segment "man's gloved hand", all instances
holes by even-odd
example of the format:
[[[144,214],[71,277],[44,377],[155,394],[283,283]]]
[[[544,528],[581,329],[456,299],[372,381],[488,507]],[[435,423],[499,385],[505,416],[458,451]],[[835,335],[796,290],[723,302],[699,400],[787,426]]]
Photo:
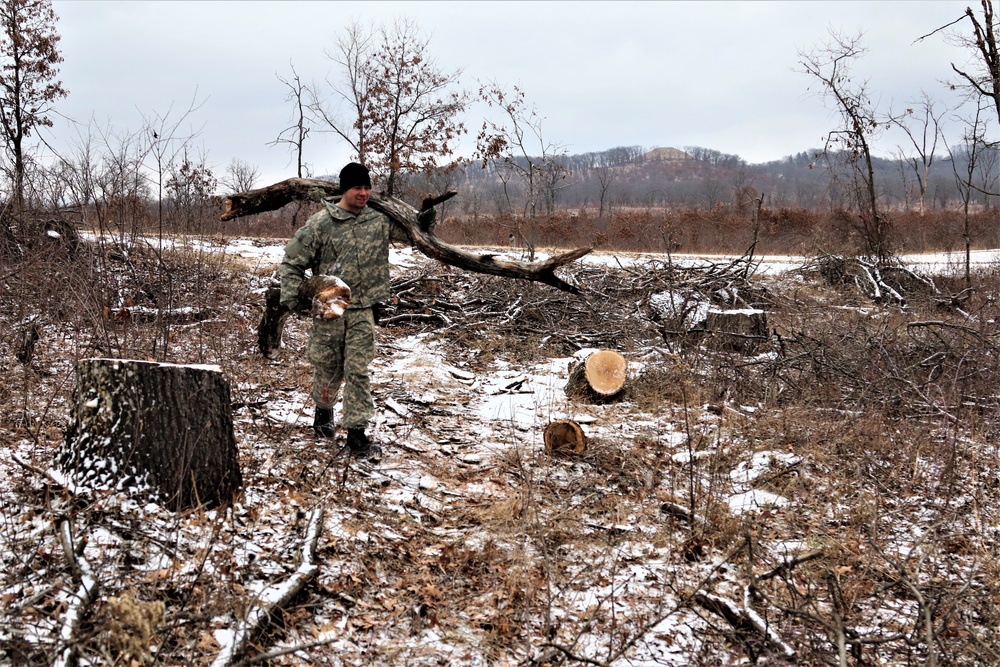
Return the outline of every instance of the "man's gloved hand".
[[[292,313],[298,316],[309,316],[311,313],[309,308],[310,304],[305,303],[299,300],[292,302],[283,304],[286,305]]]
[[[417,222],[421,229],[428,230],[432,230],[436,224],[436,208],[432,207],[425,210],[420,211],[417,216]]]

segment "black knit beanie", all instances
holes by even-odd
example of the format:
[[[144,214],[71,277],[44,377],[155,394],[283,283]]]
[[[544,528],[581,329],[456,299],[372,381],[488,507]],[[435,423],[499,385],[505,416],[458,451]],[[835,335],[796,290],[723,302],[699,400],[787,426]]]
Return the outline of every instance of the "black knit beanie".
[[[345,192],[353,187],[362,186],[371,187],[371,181],[369,171],[366,167],[359,163],[353,162],[346,165],[340,172],[339,179],[340,191]]]

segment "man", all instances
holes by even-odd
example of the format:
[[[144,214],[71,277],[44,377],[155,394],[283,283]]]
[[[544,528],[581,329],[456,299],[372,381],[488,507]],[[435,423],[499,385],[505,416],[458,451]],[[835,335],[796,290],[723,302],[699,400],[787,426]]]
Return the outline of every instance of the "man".
[[[389,299],[389,243],[394,242],[406,243],[410,240],[403,228],[367,206],[371,191],[369,169],[358,163],[349,163],[340,173],[341,199],[329,198],[322,201],[323,209],[310,217],[287,244],[280,268],[281,302],[298,314],[307,314],[311,304],[299,303],[298,291],[308,269],[314,275],[337,276],[351,288],[350,302],[342,317],[329,320],[314,317],[306,358],[315,367],[311,395],[315,403],[314,431],[319,437],[334,438],[333,406],[343,383],[343,425],[347,431],[347,446],[353,455],[376,460],[381,454],[380,447],[369,439],[365,429],[374,412],[368,368],[375,355],[374,329],[380,304]],[[433,224],[434,210],[430,209],[419,216]]]

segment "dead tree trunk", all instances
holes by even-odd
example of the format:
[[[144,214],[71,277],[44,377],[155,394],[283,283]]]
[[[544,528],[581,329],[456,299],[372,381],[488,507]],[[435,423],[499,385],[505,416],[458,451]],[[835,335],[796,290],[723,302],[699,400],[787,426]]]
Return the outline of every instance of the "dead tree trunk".
[[[56,465],[76,486],[135,490],[174,509],[227,504],[243,485],[232,422],[229,385],[216,367],[177,365],[118,359],[88,359],[78,362],[70,418],[64,440],[56,455]]]
[[[627,373],[627,363],[623,356],[613,350],[599,350],[590,354],[585,360],[578,362],[571,367],[568,381],[565,388],[565,393],[572,398],[601,402],[609,400],[618,395],[624,387]]]

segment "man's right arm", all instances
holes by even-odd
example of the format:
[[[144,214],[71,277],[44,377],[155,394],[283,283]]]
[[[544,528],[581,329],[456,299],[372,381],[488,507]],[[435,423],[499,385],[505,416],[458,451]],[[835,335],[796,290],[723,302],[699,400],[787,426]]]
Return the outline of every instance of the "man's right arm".
[[[281,288],[281,304],[298,314],[304,314],[311,304],[299,304],[298,295],[299,289],[305,278],[306,269],[312,264],[315,253],[313,242],[312,228],[308,225],[299,229],[285,247],[284,256],[279,269]]]

